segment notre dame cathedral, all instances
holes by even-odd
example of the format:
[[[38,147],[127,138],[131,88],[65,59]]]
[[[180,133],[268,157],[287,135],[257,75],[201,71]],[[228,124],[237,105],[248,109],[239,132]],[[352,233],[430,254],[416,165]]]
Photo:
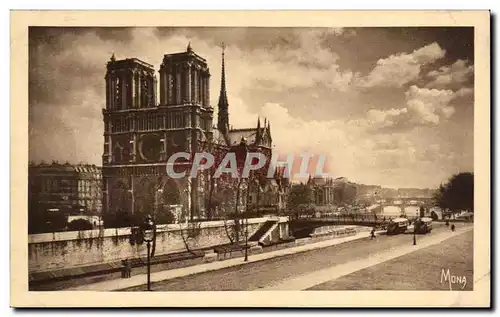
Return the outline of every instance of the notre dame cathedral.
[[[201,173],[198,177],[177,179],[169,177],[166,172],[167,160],[173,154],[179,152],[195,153],[200,152],[229,151],[242,140],[246,140],[249,150],[257,150],[271,157],[272,141],[269,122],[264,121],[263,126],[258,118],[256,128],[232,129],[229,123],[229,105],[226,92],[226,83],[224,57],[224,50],[222,54],[222,73],[218,108],[217,125],[213,124],[213,108],[210,103],[210,72],[206,60],[194,52],[189,44],[185,52],[164,55],[159,71],[159,84],[153,66],[136,58],[117,60],[113,54],[108,64],[105,78],[106,86],[106,106],[103,110],[104,128],[103,177],[103,212],[110,214],[151,214],[166,206],[181,206],[184,217],[206,217],[208,178],[207,173]],[[174,169],[178,171],[190,169],[191,160],[177,160]],[[271,198],[260,204],[271,204],[278,199]]]

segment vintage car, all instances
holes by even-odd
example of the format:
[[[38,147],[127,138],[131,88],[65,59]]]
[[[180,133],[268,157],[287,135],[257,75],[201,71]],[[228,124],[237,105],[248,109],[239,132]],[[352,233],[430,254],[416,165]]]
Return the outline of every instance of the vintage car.
[[[415,221],[415,233],[423,234],[430,233],[432,230],[432,218],[427,217],[423,217]]]
[[[405,218],[400,217],[398,218],[392,219],[387,226],[387,234],[390,235],[398,234],[403,233],[408,229],[409,224],[409,220]]]

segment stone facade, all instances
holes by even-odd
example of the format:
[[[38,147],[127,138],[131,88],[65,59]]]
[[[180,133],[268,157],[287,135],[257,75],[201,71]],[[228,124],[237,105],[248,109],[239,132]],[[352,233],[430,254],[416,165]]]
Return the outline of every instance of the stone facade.
[[[73,165],[68,163],[62,164],[54,162],[51,164],[30,164],[29,169],[29,210],[41,213],[49,211],[59,211],[69,215],[80,214],[92,214],[97,215],[101,213],[102,207],[102,192],[101,190],[102,172],[100,167],[93,165],[83,164]]]
[[[312,189],[311,194],[313,195],[312,200],[314,205],[319,206],[331,205],[335,204],[334,189],[334,180],[330,178],[323,178],[318,177],[314,178],[310,178],[306,184]]]

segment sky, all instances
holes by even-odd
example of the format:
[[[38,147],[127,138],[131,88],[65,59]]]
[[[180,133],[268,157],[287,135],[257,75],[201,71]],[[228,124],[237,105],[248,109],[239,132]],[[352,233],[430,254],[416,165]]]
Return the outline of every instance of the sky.
[[[105,80],[106,64],[114,52],[117,59],[135,57],[154,65],[157,71],[165,54],[185,51],[189,41],[195,53],[207,59],[211,74],[210,84],[211,102],[216,116],[221,73],[221,43],[225,43],[226,78],[230,123],[234,128],[255,127],[258,115],[270,121],[274,150],[281,155],[307,153],[326,156],[326,171],[333,177],[346,177],[353,182],[394,187],[435,188],[457,172],[473,172],[474,57],[473,28],[400,28],[118,28],[32,28],[29,33],[29,160],[34,161],[102,164],[103,132],[102,110],[105,106]]]

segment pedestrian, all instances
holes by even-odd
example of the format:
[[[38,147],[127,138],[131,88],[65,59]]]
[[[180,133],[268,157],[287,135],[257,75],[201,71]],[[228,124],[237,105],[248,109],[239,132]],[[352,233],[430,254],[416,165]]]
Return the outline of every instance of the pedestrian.
[[[122,261],[123,267],[123,272],[122,274],[124,278],[130,278],[131,276],[131,265],[129,260],[127,259],[126,259]]]
[[[373,240],[375,237],[375,228],[372,228],[370,235],[370,240]]]
[[[456,231],[455,230],[455,225],[453,224],[452,223],[451,228],[452,232]]]

